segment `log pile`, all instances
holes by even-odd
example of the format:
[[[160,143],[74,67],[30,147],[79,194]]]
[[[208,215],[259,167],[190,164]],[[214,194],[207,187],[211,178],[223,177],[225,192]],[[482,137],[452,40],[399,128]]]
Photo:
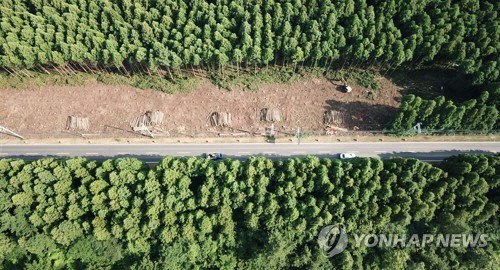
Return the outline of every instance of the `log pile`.
[[[338,126],[342,125],[346,123],[346,117],[344,113],[342,112],[337,111],[333,110],[327,110],[329,111],[325,111],[323,117],[323,122],[325,125],[332,126]]]
[[[145,127],[153,127],[158,126],[163,124],[164,114],[163,112],[159,111],[147,111],[147,112],[137,117],[130,122],[130,126],[135,130],[138,128]]]
[[[232,122],[231,113],[227,112],[213,112],[210,114],[209,121],[210,119],[210,124],[215,127],[228,127],[232,125]]]
[[[69,116],[68,116],[66,125],[66,129],[71,130],[88,130],[89,128],[89,120],[87,117]]]
[[[260,115],[260,119],[261,121],[270,122],[280,122],[281,120],[281,113],[279,109],[275,108],[265,108],[261,110]]]
[[[24,137],[20,135],[5,127],[1,126],[0,127],[0,133],[5,133],[5,134],[17,137],[23,140],[24,140]]]

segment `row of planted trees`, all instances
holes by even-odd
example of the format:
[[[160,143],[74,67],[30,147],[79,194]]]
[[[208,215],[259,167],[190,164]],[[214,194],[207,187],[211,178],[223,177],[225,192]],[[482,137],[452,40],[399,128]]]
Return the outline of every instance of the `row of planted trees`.
[[[82,158],[64,160],[44,159],[31,162],[13,159],[0,159],[0,265],[4,268],[46,269],[67,268],[76,269],[106,267],[129,269],[229,268],[252,269],[303,268],[348,269],[352,267],[434,269],[457,265],[467,268],[494,267],[498,249],[498,238],[490,239],[488,247],[471,249],[443,249],[431,247],[401,249],[356,247],[350,244],[345,251],[330,259],[326,258],[316,243],[318,232],[326,225],[344,223],[349,233],[378,233],[394,225],[405,233],[438,232],[442,233],[455,232],[464,233],[491,232],[498,229],[500,174],[500,156],[466,155],[449,158],[436,166],[413,159],[392,159],[358,158],[348,161],[310,157],[274,161],[263,158],[251,158],[245,161],[227,159],[216,162],[197,158],[164,158],[153,170],[137,159],[108,160],[102,163]]]
[[[330,67],[359,66],[392,69],[402,64],[435,63],[460,65],[463,71],[474,76],[474,83],[497,81],[500,73],[498,42],[500,34],[498,19],[499,2],[495,0],[441,1],[332,0],[316,1],[291,0],[281,1],[240,0],[194,1],[176,0],[154,1],[78,0],[50,1],[3,0],[0,9],[0,66],[13,75],[26,74],[25,68],[46,72],[50,69],[63,73],[72,73],[76,69],[89,72],[112,68],[125,73],[167,71],[183,68],[224,69],[234,65],[238,71],[241,66],[252,67],[282,64]]]
[[[394,120],[391,126],[391,130],[398,132],[409,132],[416,124],[421,123],[422,128],[432,132],[437,130],[453,132],[486,133],[500,131],[499,98],[500,91],[496,91],[490,96],[489,92],[485,91],[476,99],[471,99],[459,104],[451,100],[447,100],[442,95],[433,99],[426,100],[411,94],[404,96],[399,111]]]

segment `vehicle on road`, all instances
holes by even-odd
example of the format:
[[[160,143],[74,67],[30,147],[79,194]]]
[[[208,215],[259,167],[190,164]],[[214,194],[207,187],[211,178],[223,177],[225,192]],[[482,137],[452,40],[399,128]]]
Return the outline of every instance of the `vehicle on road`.
[[[205,153],[203,156],[208,159],[215,160],[222,159],[222,154],[220,153]]]
[[[340,155],[340,159],[348,159],[356,157],[357,156],[353,153],[341,153]]]

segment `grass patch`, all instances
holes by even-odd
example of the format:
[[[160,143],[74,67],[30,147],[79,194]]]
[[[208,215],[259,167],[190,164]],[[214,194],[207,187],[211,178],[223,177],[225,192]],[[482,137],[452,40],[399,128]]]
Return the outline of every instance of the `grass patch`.
[[[111,85],[121,84],[130,85],[142,89],[151,89],[160,91],[171,94],[181,92],[188,92],[198,87],[202,80],[192,76],[177,76],[173,81],[159,76],[133,75],[129,77],[114,73],[102,73],[96,74],[80,72],[74,75],[69,75],[49,74],[30,72],[33,77],[16,77],[3,74],[0,74],[0,84],[4,88],[23,89],[44,86],[56,85],[61,86],[81,86],[91,81],[96,81],[105,84]]]
[[[250,91],[257,91],[262,84],[276,83],[287,84],[296,82],[300,80],[312,78],[325,77],[332,80],[340,80],[344,78],[349,81],[363,86],[369,88],[378,90],[379,86],[376,81],[374,72],[364,70],[350,69],[327,71],[321,68],[315,68],[299,66],[274,67],[253,69],[253,68],[238,69],[231,65],[222,72],[218,70],[209,71],[207,77],[213,84],[223,89],[231,90],[240,89]],[[96,81],[105,84],[111,84],[115,85],[120,84],[130,85],[142,89],[151,89],[160,91],[171,94],[182,92],[188,92],[198,87],[203,79],[182,73],[176,73],[173,78],[154,75],[135,74],[130,76],[126,76],[118,73],[99,73],[97,74],[80,72],[75,75],[48,74],[30,71],[26,71],[33,77],[16,77],[5,74],[0,74],[0,84],[8,88],[20,89],[50,85],[61,85],[80,86],[90,81]]]
[[[263,68],[255,70],[246,70],[240,69],[239,72],[237,70],[225,71],[222,73],[218,71],[210,72],[208,77],[211,81],[214,84],[221,88],[229,90],[241,89],[249,91],[257,91],[259,86],[259,85],[271,83],[280,83],[287,84],[295,82],[305,78],[316,76],[319,73],[313,73],[303,68],[299,68],[295,70],[291,67],[274,67],[272,68]]]
[[[175,77],[173,81],[167,79],[159,76],[133,75],[129,77],[111,73],[105,74],[99,74],[97,77],[97,81],[106,84],[127,84],[140,89],[151,89],[160,91],[171,94],[182,92],[188,92],[192,90],[197,88],[201,82],[201,79],[191,76],[181,76]]]
[[[368,70],[350,69],[344,69],[340,70],[327,71],[325,75],[326,78],[333,80],[342,81],[340,80],[345,79],[349,82],[353,82],[364,87],[375,90],[380,90],[380,86],[378,84],[376,80],[376,73],[372,71]]]
[[[51,85],[60,85],[79,86],[84,85],[87,81],[95,79],[95,75],[91,74],[83,73],[77,73],[76,75],[68,76],[61,75],[55,74],[48,74],[36,73],[30,72],[34,77],[16,77],[3,74],[0,74],[0,83],[4,88],[23,89],[31,87],[37,87]]]

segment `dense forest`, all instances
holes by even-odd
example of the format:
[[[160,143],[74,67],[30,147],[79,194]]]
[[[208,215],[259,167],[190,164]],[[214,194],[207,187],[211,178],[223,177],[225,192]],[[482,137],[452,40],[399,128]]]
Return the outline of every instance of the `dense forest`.
[[[0,159],[0,264],[2,269],[89,269],[104,268],[127,269],[195,269],[200,268],[277,269],[281,268],[312,269],[390,268],[395,269],[493,269],[498,266],[499,256],[500,156],[462,155],[453,157],[434,165],[413,159],[396,158],[383,161],[375,158],[357,158],[347,161],[313,157],[274,160],[254,157],[244,161],[227,159],[216,161],[195,158],[165,158],[152,170],[139,160],[126,158],[99,162],[82,158],[27,161],[16,159]],[[320,250],[316,241],[318,233],[325,225],[344,223],[349,233],[376,233],[393,229],[405,233],[489,233],[488,246],[481,248],[440,248],[431,246],[406,248],[356,247],[350,244],[345,251],[329,259]]]
[[[2,0],[0,6],[0,66],[9,74],[22,76],[27,68],[42,72],[55,71],[69,75],[75,70],[90,72],[112,70],[124,73],[150,73],[171,74],[182,68],[219,69],[223,71],[230,66],[238,70],[242,67],[266,67],[270,65],[300,65],[328,67],[371,67],[388,70],[403,65],[433,63],[457,68],[469,75],[475,84],[498,81],[500,70],[499,38],[500,34],[499,18],[500,2],[496,0],[444,0],[422,1],[382,0],[286,0],[282,1],[242,0],[231,1],[227,0],[206,1],[166,0],[162,1],[144,0],[63,0],[53,1],[31,0]]]
[[[461,104],[456,104],[451,100],[447,100],[442,96],[429,100],[423,99],[414,95],[410,95],[404,96],[399,111],[392,124],[391,129],[397,132],[413,132],[412,127],[418,123],[421,123],[423,129],[433,132],[437,130],[452,132],[480,133],[497,132],[500,130],[500,117],[499,113],[500,107],[500,88],[490,96],[489,92],[485,91],[476,99],[471,99],[466,101]]]

